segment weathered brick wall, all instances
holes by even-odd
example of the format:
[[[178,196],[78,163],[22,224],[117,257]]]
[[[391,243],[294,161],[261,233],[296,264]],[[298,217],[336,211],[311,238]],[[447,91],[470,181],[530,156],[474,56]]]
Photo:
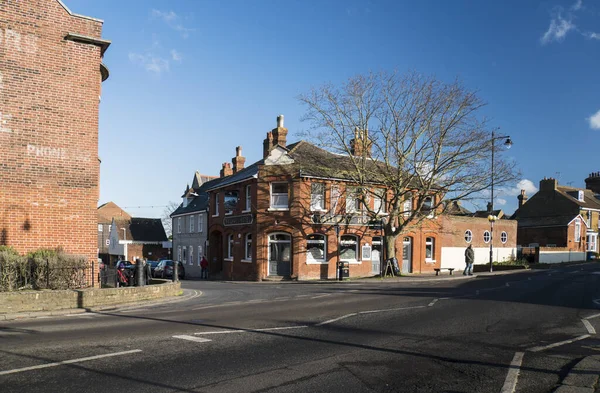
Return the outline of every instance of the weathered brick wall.
[[[138,287],[131,287],[96,289],[71,290],[6,292],[0,293],[0,314],[31,312],[84,308],[91,308],[112,305],[118,305],[146,300],[155,299],[179,295],[181,291],[181,282],[166,282],[168,283]]]
[[[56,0],[3,0],[0,4],[0,244],[13,246],[22,253],[42,247],[62,247],[69,253],[82,255],[94,261],[97,251],[97,220],[96,209],[99,193],[98,124],[99,97],[101,93],[101,46],[65,40],[68,32],[100,39],[103,22],[90,18],[72,15]]]

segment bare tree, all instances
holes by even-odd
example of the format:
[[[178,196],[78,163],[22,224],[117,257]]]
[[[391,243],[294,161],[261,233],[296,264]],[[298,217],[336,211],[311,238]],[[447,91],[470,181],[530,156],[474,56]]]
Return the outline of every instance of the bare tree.
[[[484,104],[476,94],[457,81],[448,84],[431,77],[425,77],[416,73],[372,73],[351,78],[340,86],[324,85],[300,96],[300,100],[307,108],[304,118],[310,125],[307,136],[314,143],[327,150],[346,156],[349,163],[346,176],[358,185],[359,195],[368,214],[374,217],[378,214],[371,210],[366,202],[373,194],[373,189],[379,187],[386,190],[387,219],[383,221],[387,255],[395,256],[395,240],[398,235],[422,224],[432,212],[442,215],[449,201],[481,198],[481,193],[490,187],[492,180],[491,161],[492,145],[491,128],[480,112]],[[501,185],[516,178],[515,164],[496,154],[493,177],[494,185]]]
[[[170,216],[179,206],[179,204],[173,201],[169,201],[163,212],[161,219],[163,224],[163,226],[167,235],[167,238],[171,239],[172,237],[172,220]]]

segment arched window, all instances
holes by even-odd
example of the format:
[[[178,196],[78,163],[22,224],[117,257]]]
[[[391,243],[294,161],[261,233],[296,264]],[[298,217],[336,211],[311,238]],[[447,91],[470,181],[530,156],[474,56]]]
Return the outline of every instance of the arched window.
[[[491,236],[490,232],[486,230],[483,235],[483,239],[485,243],[489,243],[491,238]]]
[[[358,252],[358,242],[356,236],[350,235],[342,235],[341,238],[339,247],[340,249],[340,260],[347,261],[353,263],[359,263]]]
[[[464,237],[466,242],[469,243],[473,242],[472,241],[472,231],[470,230],[466,230],[465,233]]]
[[[508,238],[507,232],[503,231],[502,233],[501,231],[501,241],[503,244],[507,242]]]
[[[252,234],[250,233],[248,233],[245,238],[245,254],[244,259],[248,261],[251,261],[252,259]]]
[[[307,263],[327,263],[326,252],[326,237],[321,234],[312,234],[307,237]]]

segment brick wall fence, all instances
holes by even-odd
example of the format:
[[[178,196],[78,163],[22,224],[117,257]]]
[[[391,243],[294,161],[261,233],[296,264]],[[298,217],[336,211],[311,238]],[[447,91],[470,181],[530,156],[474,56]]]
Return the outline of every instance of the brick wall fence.
[[[146,300],[175,296],[181,293],[181,283],[166,282],[159,285],[150,285],[142,287],[130,287],[95,289],[40,291],[0,292],[0,318],[7,314],[74,309],[82,309],[113,305],[119,305]]]

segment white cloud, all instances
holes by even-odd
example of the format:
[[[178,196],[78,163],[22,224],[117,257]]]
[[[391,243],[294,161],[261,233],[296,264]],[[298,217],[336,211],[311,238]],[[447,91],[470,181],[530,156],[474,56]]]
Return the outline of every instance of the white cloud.
[[[182,54],[176,50],[174,49],[172,49],[170,53],[171,53],[172,60],[179,62],[181,62],[183,58]]]
[[[151,72],[158,74],[169,71],[169,62],[168,60],[154,55],[150,53],[146,54],[142,54],[130,52],[128,57],[131,62],[139,65],[143,67],[146,71]]]
[[[588,118],[589,124],[592,129],[600,130],[600,110],[593,115]]]
[[[532,181],[528,179],[523,179],[519,181],[514,187],[507,188],[502,190],[502,194],[508,196],[517,196],[521,194],[521,190],[525,190],[527,195],[531,195],[537,192],[539,190]]]
[[[154,9],[152,9],[151,14],[152,18],[159,19],[163,20],[169,27],[182,34],[182,38],[188,38],[190,33],[197,29],[192,28],[188,28],[184,26],[180,21],[181,19],[179,15],[172,11],[167,12]]]
[[[600,40],[600,33],[592,32],[587,32],[582,34],[588,38],[593,39]]]
[[[555,18],[551,19],[550,25],[548,29],[541,38],[542,44],[546,44],[550,42],[555,41],[559,42],[563,41],[567,33],[572,30],[576,29],[575,24],[571,22],[571,17],[568,19],[563,18],[559,11]]]
[[[495,204],[499,205],[504,206],[508,203],[507,202],[506,200],[501,198],[497,198],[496,200],[495,198]]]
[[[574,3],[572,7],[571,5],[571,10],[576,11],[580,10],[583,6],[583,1],[581,0],[576,0],[575,5]]]

